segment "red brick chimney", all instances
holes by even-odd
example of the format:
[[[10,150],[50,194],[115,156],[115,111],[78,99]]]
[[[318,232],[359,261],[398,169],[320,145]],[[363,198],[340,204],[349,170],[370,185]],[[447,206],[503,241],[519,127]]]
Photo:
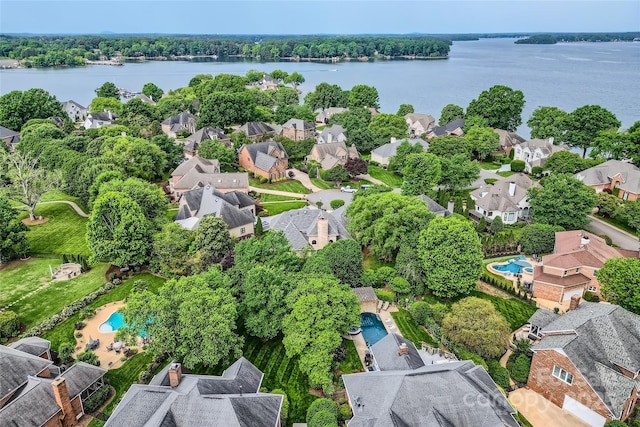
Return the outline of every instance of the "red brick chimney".
[[[404,355],[409,353],[409,349],[406,343],[401,343],[398,348],[398,354],[400,355]]]
[[[173,362],[170,366],[168,372],[170,385],[173,389],[174,388],[178,386],[181,380],[182,372],[180,363]]]
[[[63,414],[61,418],[61,422],[63,427],[73,426],[77,420],[76,418],[77,414],[71,402],[65,379],[62,377],[57,377],[52,383],[54,397]]]
[[[575,310],[578,306],[580,302],[581,298],[579,295],[573,295],[571,298],[570,303],[569,310]]]

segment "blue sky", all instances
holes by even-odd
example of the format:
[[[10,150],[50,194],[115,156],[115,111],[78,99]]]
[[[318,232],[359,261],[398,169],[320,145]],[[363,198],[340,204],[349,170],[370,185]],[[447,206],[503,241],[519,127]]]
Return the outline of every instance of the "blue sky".
[[[103,32],[131,33],[216,34],[313,34],[412,33],[537,32],[575,32],[640,31],[640,1],[518,0],[483,1],[477,0],[422,1],[370,0],[330,1],[294,0],[286,1],[189,1],[167,0],[108,1],[92,0],[77,1],[55,0],[0,0],[0,33],[66,33],[95,34]]]

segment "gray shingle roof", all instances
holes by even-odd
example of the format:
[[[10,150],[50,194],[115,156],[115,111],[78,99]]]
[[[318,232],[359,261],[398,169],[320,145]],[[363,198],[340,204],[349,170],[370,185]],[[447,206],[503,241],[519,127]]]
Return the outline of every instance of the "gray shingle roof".
[[[53,363],[50,361],[6,346],[0,345],[0,399],[16,389],[26,382],[28,376],[35,376]]]
[[[305,122],[304,120],[293,118],[292,118],[285,122],[282,126],[282,128],[294,128],[298,130],[304,130],[306,131],[315,129],[315,124],[310,122]]]
[[[476,205],[487,211],[498,211],[502,212],[509,211],[516,211],[519,209],[518,205],[522,200],[527,198],[527,193],[528,189],[536,185],[529,177],[521,173],[499,180],[493,184],[486,184],[471,192],[470,195],[474,200]],[[516,184],[514,196],[509,193],[510,183],[513,182]]]
[[[195,168],[200,173],[220,173],[220,165],[218,159],[206,159],[199,157],[193,157],[183,162],[171,173],[171,177],[178,176],[184,176],[188,172]]]
[[[352,289],[354,293],[358,296],[360,302],[366,302],[377,301],[378,299],[373,288],[374,287],[367,286],[369,287],[362,287],[354,288]]]
[[[279,231],[283,231],[294,250],[300,250],[309,245],[309,237],[317,236],[317,223],[319,215],[324,215],[328,220],[329,227],[328,232],[329,235],[336,235],[343,239],[350,237],[342,222],[332,214],[321,210],[304,207],[303,208],[292,210],[273,216],[268,219],[269,229]]]
[[[271,133],[278,133],[277,130],[278,130],[276,126],[263,122],[247,122],[239,128],[242,131],[249,137],[254,137],[263,135]]]
[[[268,172],[278,159],[285,159],[289,157],[281,143],[274,141],[268,141],[264,142],[251,144],[246,144],[241,147],[240,152],[245,147],[255,166],[260,169]],[[279,158],[272,155],[277,149],[281,154]]]
[[[551,323],[559,317],[559,315],[549,310],[545,309],[538,309],[530,318],[528,321],[531,324],[540,327],[544,327]]]
[[[34,427],[40,427],[50,418],[62,410],[55,401],[53,393],[52,384],[53,380],[49,379],[34,377],[25,377],[27,383],[18,396],[0,410],[0,425],[5,426]]]
[[[432,133],[436,136],[440,136],[450,134],[450,133],[463,128],[465,123],[464,119],[457,119],[443,126],[437,126],[432,129]]]
[[[398,140],[395,142],[385,144],[373,150],[372,153],[380,156],[384,158],[388,158],[392,157],[396,155],[397,149],[400,144],[405,141],[409,142],[412,145],[421,144],[425,152],[429,148],[429,144],[421,138],[408,138],[406,139]]]
[[[192,143],[199,144],[207,140],[219,140],[223,142],[231,140],[221,129],[212,127],[205,127],[200,129],[185,139],[188,143]]]
[[[398,334],[389,334],[383,338],[372,346],[371,349],[380,370],[385,371],[393,371],[414,370],[419,368],[425,366],[424,362],[414,344]],[[407,347],[407,354],[399,354],[399,348],[402,344]]]
[[[431,427],[452,426],[517,427],[518,424],[513,417],[515,411],[500,392],[484,369],[476,366],[470,361],[426,365],[416,370],[400,371],[379,371],[344,375],[343,378],[354,416],[348,426],[388,427],[411,426],[424,426]]]
[[[84,362],[78,362],[62,373],[62,376],[66,381],[68,392],[73,397],[79,394],[92,384],[96,382],[100,377],[101,379],[107,371],[105,369],[88,364]]]
[[[342,135],[346,138],[346,130],[342,126],[338,125],[332,125],[332,126],[324,128],[320,134],[318,135],[317,139],[319,143],[328,143],[339,142],[340,136]]]
[[[610,183],[612,178],[619,174],[621,175],[623,181],[619,185],[620,189],[638,194],[640,193],[640,168],[637,167],[630,163],[617,160],[610,160],[601,164],[585,170],[575,175],[577,179],[581,180],[584,184],[590,186]]]
[[[39,356],[46,352],[46,351],[50,349],[50,342],[39,337],[25,337],[9,345],[12,348],[35,356]]]
[[[253,224],[254,220],[253,214],[246,210],[241,210],[225,199],[238,200],[242,196],[234,195],[227,196],[223,193],[216,191],[214,187],[208,186],[184,192],[181,199],[181,208],[173,220],[180,221],[193,217],[200,219],[207,215],[214,215],[222,218],[230,229],[239,227],[250,224]],[[243,197],[242,202],[243,204],[249,201]],[[186,207],[190,208],[187,211]]]
[[[448,210],[448,209],[444,207],[439,204],[434,200],[425,195],[420,195],[416,197],[418,197],[424,201],[427,206],[429,211],[435,214],[439,214],[443,212],[445,216],[452,214]]]
[[[171,125],[173,130],[173,125],[179,125],[179,128],[187,130],[187,125],[193,124],[198,120],[194,115],[187,111],[185,111],[178,114],[179,115],[172,116],[162,121],[162,125]]]

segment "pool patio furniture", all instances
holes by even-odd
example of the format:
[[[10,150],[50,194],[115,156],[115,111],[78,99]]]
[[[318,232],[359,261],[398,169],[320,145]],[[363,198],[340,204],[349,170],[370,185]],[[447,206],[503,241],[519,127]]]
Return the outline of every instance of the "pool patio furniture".
[[[384,301],[380,300],[379,301],[377,307],[377,312],[380,312],[382,307],[384,303]]]
[[[95,340],[90,336],[89,337],[89,342],[85,345],[85,349],[90,350],[94,350],[99,347],[100,341],[99,339]]]
[[[388,308],[390,303],[388,302],[384,302],[382,306],[381,310],[386,311]]]

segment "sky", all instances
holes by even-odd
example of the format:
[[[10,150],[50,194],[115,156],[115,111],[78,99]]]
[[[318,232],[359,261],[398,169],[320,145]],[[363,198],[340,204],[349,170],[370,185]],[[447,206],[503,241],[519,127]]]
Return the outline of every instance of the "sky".
[[[209,34],[389,34],[424,33],[430,34],[532,32],[607,32],[640,31],[640,0],[617,1],[613,0],[586,1],[582,0],[500,0],[496,1],[474,0],[418,0],[414,1],[374,0],[320,1],[315,0],[261,1],[237,0],[233,1],[127,0],[102,1],[98,0],[71,1],[63,0],[0,0],[0,33],[73,34],[128,33]]]

